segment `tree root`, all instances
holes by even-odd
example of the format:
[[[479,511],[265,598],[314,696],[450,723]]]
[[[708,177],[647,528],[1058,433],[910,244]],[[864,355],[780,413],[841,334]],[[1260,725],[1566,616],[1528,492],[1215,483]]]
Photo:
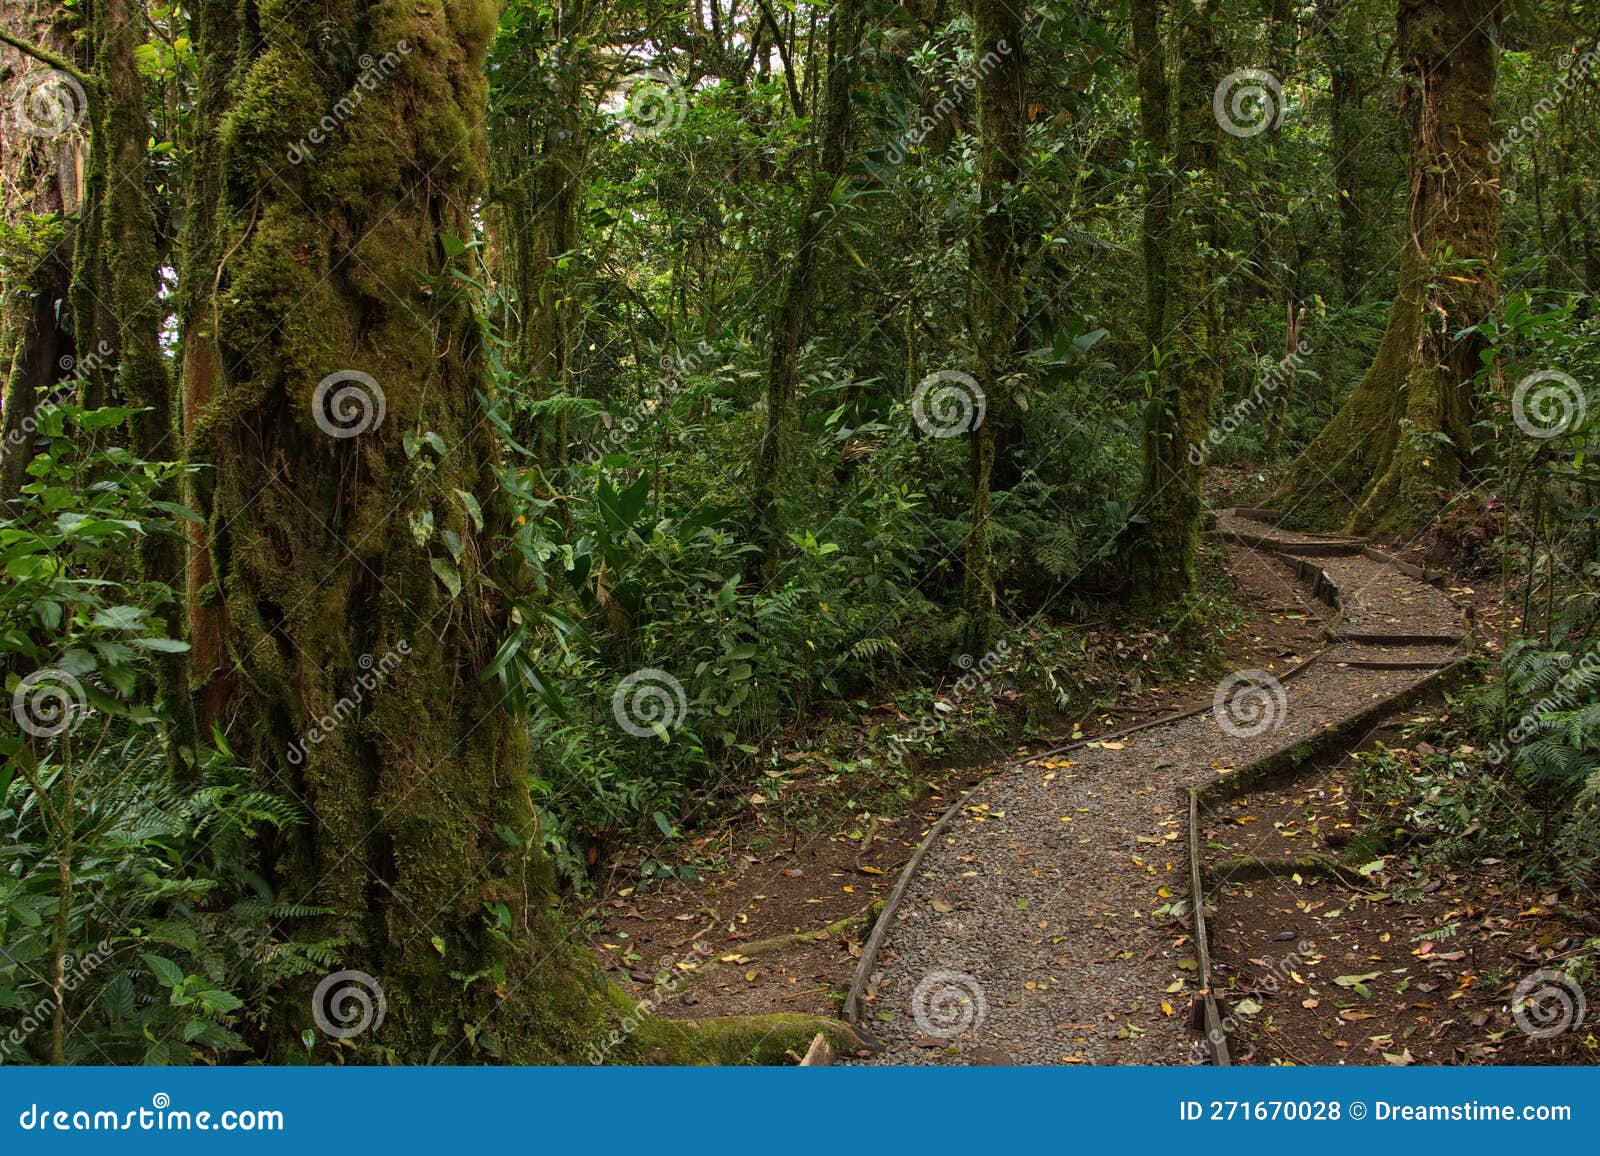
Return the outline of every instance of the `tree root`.
[[[718,967],[739,961],[775,954],[791,947],[828,940],[846,933],[856,924],[863,924],[863,932],[868,932],[884,906],[882,900],[876,900],[855,913],[819,929],[767,938],[733,946],[727,951],[701,965],[692,975],[697,978]]]
[[[693,1020],[647,1019],[639,1028],[638,1037],[644,1063],[674,1065],[795,1065],[809,1050],[816,1036],[821,1034],[837,1054],[853,1053],[865,1045],[848,1024],[821,1016],[788,1014],[757,1016],[732,1016]]]

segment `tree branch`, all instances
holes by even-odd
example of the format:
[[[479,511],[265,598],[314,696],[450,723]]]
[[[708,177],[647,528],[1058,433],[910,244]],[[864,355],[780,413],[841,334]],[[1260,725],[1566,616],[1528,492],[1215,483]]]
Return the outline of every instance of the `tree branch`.
[[[81,72],[65,59],[48,50],[34,45],[0,28],[0,42],[9,45],[18,51],[70,76],[85,88],[86,93],[92,85],[90,78]]]

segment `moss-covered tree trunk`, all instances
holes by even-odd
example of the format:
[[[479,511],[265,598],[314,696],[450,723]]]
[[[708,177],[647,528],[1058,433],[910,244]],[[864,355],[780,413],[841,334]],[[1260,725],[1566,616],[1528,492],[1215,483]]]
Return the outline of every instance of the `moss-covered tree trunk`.
[[[77,101],[69,85],[45,79],[46,64],[8,46],[0,46],[0,90],[11,105],[0,122],[0,185],[5,223],[34,242],[24,252],[8,254],[11,262],[0,273],[5,292],[0,301],[0,368],[3,372],[3,426],[0,430],[0,503],[17,498],[33,456],[37,406],[53,385],[72,377],[78,356],[68,305],[75,231],[72,215],[79,209],[81,172],[87,136],[85,122],[67,123],[71,111],[87,118],[87,107],[56,104],[64,130],[53,135],[32,131],[23,116],[30,87],[43,100]],[[71,29],[60,7],[39,0],[0,0],[0,26],[50,54],[69,59]]]
[[[147,460],[174,460],[182,454],[174,415],[173,384],[159,339],[168,310],[160,295],[159,237],[147,148],[150,137],[143,80],[136,62],[136,49],[145,43],[144,9],[132,0],[103,0],[91,6],[99,105],[92,147],[93,165],[105,172],[104,199],[99,214],[104,282],[93,287],[96,308],[108,311],[115,372],[114,397],[121,404],[137,407],[132,430],[133,450]],[[186,618],[184,609],[185,557],[179,540],[162,534],[146,534],[140,541],[140,566],[152,599],[151,609],[165,621],[171,637],[183,637]],[[195,722],[188,686],[189,663],[185,654],[159,654],[156,675],[161,698],[175,729],[171,763],[180,777],[188,777],[195,762]],[[171,502],[181,496],[173,484],[155,491],[154,499]]]
[[[1143,141],[1146,152],[1143,183],[1143,210],[1141,232],[1145,282],[1145,334],[1151,350],[1159,348],[1167,287],[1167,251],[1173,176],[1170,166],[1171,131],[1165,54],[1160,24],[1164,6],[1161,0],[1132,0],[1131,10],[1134,51],[1137,59],[1139,111]]]
[[[1409,136],[1406,238],[1397,294],[1375,359],[1342,408],[1296,461],[1276,495],[1298,523],[1376,532],[1417,528],[1439,506],[1472,459],[1472,377],[1478,369],[1482,338],[1467,331],[1481,322],[1494,305],[1499,170],[1489,157],[1493,125],[1498,9],[1490,0],[1403,0],[1397,12],[1398,55],[1402,76],[1401,117]]]
[[[588,145],[585,102],[590,64],[588,42],[599,6],[581,1],[548,15],[549,25],[523,29],[504,45],[511,74],[498,102],[490,132],[493,142],[491,182],[497,225],[495,237],[516,313],[511,333],[515,368],[528,379],[533,396],[541,400],[571,389],[576,336],[575,255],[580,243],[580,213]],[[530,429],[517,431],[545,466],[554,468],[565,459],[568,425],[564,409],[541,416]],[[531,40],[540,58],[531,82],[524,62],[509,53],[527,49]]]
[[[1133,527],[1128,554],[1130,575],[1139,600],[1158,607],[1186,594],[1193,587],[1202,518],[1201,463],[1195,447],[1202,445],[1221,384],[1217,348],[1221,301],[1215,285],[1215,255],[1218,245],[1215,216],[1220,132],[1210,101],[1223,72],[1213,33],[1213,0],[1200,3],[1183,0],[1174,12],[1177,63],[1174,165],[1178,177],[1169,232],[1168,285],[1162,329],[1166,346],[1145,420],[1143,481],[1137,509],[1144,520]]]
[[[759,553],[752,556],[750,577],[772,578],[781,559],[784,533],[779,503],[790,420],[796,392],[799,352],[814,291],[815,271],[824,233],[832,218],[831,204],[845,167],[851,116],[851,87],[862,28],[864,6],[860,0],[836,0],[827,22],[828,79],[821,121],[818,158],[796,228],[795,248],[784,287],[772,317],[765,398],[765,420],[757,450],[752,491],[752,522]]]
[[[965,647],[974,657],[988,651],[996,626],[996,601],[990,541],[990,501],[999,430],[1014,420],[1013,379],[1018,367],[1017,344],[1023,308],[1023,288],[1020,276],[1022,246],[1015,199],[1021,183],[1025,128],[1026,69],[1022,41],[1026,10],[1020,0],[975,0],[972,9],[975,36],[974,59],[978,62],[979,152],[979,221],[971,247],[973,289],[971,294],[978,384],[985,397],[985,417],[969,435],[972,495],[971,528],[966,550],[963,601]]]
[[[507,611],[479,576],[508,542],[509,516],[495,496],[498,449],[481,404],[481,355],[473,303],[452,277],[443,235],[471,236],[482,180],[483,59],[496,11],[486,0],[433,0],[400,6],[334,0],[311,9],[279,8],[257,27],[241,8],[237,42],[259,46],[236,67],[235,96],[220,127],[214,246],[194,238],[188,273],[218,287],[210,302],[191,302],[186,331],[214,344],[215,364],[190,356],[191,455],[212,465],[198,491],[226,657],[203,701],[241,759],[303,804],[308,822],[263,865],[283,900],[331,908],[328,928],[344,936],[343,966],[368,972],[383,987],[388,1013],[354,1055],[405,1062],[581,1062],[631,1011],[559,924],[528,788],[527,745],[520,725],[482,676],[507,626]],[[646,1018],[606,1054],[609,1060],[777,1058],[822,1026],[840,1036],[841,1026],[803,1017],[682,1027]],[[287,1054],[312,1022],[309,982],[280,1008],[268,1051]],[[195,25],[226,36],[231,22],[221,8]],[[222,45],[199,43],[201,59],[217,62]]]

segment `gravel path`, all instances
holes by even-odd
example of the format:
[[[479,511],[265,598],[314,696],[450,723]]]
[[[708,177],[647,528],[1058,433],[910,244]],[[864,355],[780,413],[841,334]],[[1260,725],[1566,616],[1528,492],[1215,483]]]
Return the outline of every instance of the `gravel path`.
[[[1430,585],[1410,578],[1394,567],[1362,555],[1319,557],[1316,562],[1339,589],[1342,615],[1335,628],[1369,632],[1396,632],[1445,635],[1461,633],[1460,610],[1441,593]]]
[[[1064,1063],[1197,1063],[1187,1012],[1197,984],[1195,951],[1181,907],[1188,893],[1183,790],[1290,746],[1427,677],[1428,669],[1374,670],[1317,660],[1296,678],[1253,692],[1226,685],[1224,708],[1004,770],[973,790],[923,859],[888,927],[862,1002],[862,1022],[886,1045],[865,1064]],[[1363,574],[1374,595],[1361,606],[1433,607],[1422,584],[1376,562],[1387,574]]]

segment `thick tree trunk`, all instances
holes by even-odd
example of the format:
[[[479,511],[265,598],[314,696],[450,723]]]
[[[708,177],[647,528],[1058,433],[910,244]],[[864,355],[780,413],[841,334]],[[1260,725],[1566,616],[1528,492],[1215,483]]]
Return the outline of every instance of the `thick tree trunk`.
[[[1215,217],[1220,130],[1211,108],[1211,96],[1223,73],[1213,34],[1213,0],[1199,4],[1184,0],[1174,14],[1178,59],[1175,170],[1181,176],[1174,199],[1170,234],[1169,283],[1163,327],[1167,349],[1146,416],[1144,478],[1138,509],[1144,520],[1133,528],[1129,557],[1132,578],[1142,600],[1158,608],[1187,593],[1193,587],[1202,516],[1200,460],[1194,448],[1202,445],[1221,384],[1217,348],[1221,301],[1215,290],[1214,253],[1219,249]]]
[[[1483,320],[1494,304],[1499,171],[1489,156],[1493,125],[1498,10],[1491,1],[1402,0],[1398,13],[1398,52],[1403,79],[1401,115],[1409,134],[1407,234],[1397,295],[1375,360],[1342,409],[1296,461],[1277,496],[1300,525],[1340,525],[1360,531],[1408,530],[1420,525],[1458,481],[1472,454],[1472,379],[1478,368],[1482,338],[1467,331]]]
[[[972,11],[975,34],[974,58],[979,72],[979,223],[971,246],[973,273],[972,308],[979,387],[986,397],[986,418],[969,434],[972,493],[972,525],[966,549],[963,601],[966,650],[975,657],[988,651],[995,630],[996,604],[990,546],[990,495],[999,431],[1013,421],[1012,380],[1018,366],[1016,346],[1024,303],[1020,272],[1022,248],[1014,197],[1021,183],[1025,127],[1026,72],[1022,41],[1026,10],[1021,0],[974,0]]]
[[[304,805],[308,823],[265,865],[283,900],[325,906],[346,944],[344,963],[377,979],[388,1011],[357,1056],[406,1062],[580,1062],[615,1031],[608,1061],[777,1059],[819,1029],[847,1042],[843,1026],[807,1017],[702,1022],[697,1029],[645,1017],[629,1029],[630,1004],[602,982],[586,953],[567,939],[551,906],[554,887],[529,794],[524,728],[481,677],[508,625],[508,611],[481,577],[514,528],[497,495],[498,448],[481,405],[481,355],[472,299],[454,287],[441,234],[471,237],[481,187],[484,48],[495,26],[493,5],[479,0],[401,7],[334,0],[252,30],[259,54],[237,63],[236,99],[222,124],[215,318],[209,335],[203,306],[189,313],[218,356],[191,381],[190,397],[209,389],[193,420],[190,453],[214,466],[200,495],[230,668],[208,699],[237,756]],[[313,1022],[308,999],[282,999],[270,1050],[287,1054]],[[384,70],[351,106],[363,57]],[[333,42],[345,56],[333,71],[315,63],[317,46]],[[213,11],[196,26],[225,34],[226,14]],[[318,140],[307,135],[324,113],[338,122]],[[482,524],[459,495],[482,495]],[[424,433],[443,439],[443,451],[410,440]],[[199,43],[202,60],[222,46]]]
[[[752,557],[750,578],[772,578],[782,557],[784,530],[779,504],[790,419],[798,377],[798,356],[814,291],[815,268],[824,233],[832,218],[830,203],[846,163],[851,113],[851,86],[861,37],[864,5],[858,0],[837,0],[829,19],[827,32],[828,76],[821,128],[820,153],[796,230],[795,250],[784,289],[772,319],[765,401],[765,421],[756,457],[752,498],[752,522],[759,553]]]

